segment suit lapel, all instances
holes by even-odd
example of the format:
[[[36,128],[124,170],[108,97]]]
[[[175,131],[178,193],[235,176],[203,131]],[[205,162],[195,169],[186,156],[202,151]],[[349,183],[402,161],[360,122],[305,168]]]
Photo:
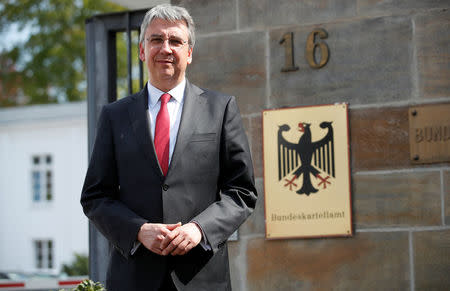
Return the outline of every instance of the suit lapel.
[[[182,154],[186,145],[189,141],[191,136],[195,129],[195,126],[199,117],[198,109],[205,101],[200,96],[204,91],[192,84],[188,81],[186,81],[186,87],[185,91],[183,109],[175,146],[170,165],[169,164],[168,176],[171,172],[175,168],[177,161],[182,158]]]
[[[156,154],[154,149],[154,145],[151,139],[150,134],[149,124],[147,111],[148,107],[148,90],[146,85],[143,90],[136,94],[131,97],[131,103],[128,108],[128,112],[133,131],[141,149],[145,156],[150,160],[151,167],[161,178],[163,175],[158,162],[156,158]]]

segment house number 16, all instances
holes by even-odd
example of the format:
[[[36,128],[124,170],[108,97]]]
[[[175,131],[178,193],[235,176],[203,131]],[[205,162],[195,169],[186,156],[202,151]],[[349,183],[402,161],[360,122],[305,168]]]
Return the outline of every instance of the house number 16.
[[[329,48],[327,44],[321,39],[326,39],[328,37],[328,33],[324,29],[318,28],[312,31],[308,36],[306,44],[306,52],[305,56],[308,63],[311,68],[317,69],[321,68],[327,64],[329,57]],[[294,55],[293,32],[286,32],[283,36],[279,43],[284,46],[285,50],[285,65],[281,70],[282,72],[297,71],[299,68],[295,64]],[[320,59],[318,63],[316,61],[315,54],[316,48],[320,48]],[[320,40],[316,41],[316,36],[320,37]]]

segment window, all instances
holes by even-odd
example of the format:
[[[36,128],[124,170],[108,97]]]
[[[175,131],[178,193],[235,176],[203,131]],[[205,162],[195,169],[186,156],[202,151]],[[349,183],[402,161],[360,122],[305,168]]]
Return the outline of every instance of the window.
[[[36,263],[35,265],[37,269],[52,269],[53,267],[53,241],[51,240],[34,240],[34,244],[36,259]]]
[[[53,199],[52,166],[52,155],[36,155],[32,157],[32,200],[35,202],[50,201]]]

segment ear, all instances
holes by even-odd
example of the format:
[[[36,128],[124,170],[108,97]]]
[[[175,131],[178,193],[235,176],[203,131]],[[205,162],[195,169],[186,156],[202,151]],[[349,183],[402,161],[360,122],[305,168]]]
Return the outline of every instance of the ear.
[[[145,60],[145,48],[143,44],[141,43],[139,43],[139,57],[142,62],[146,61]]]
[[[189,48],[188,51],[188,53],[187,64],[191,64],[192,62],[192,58],[193,48]]]

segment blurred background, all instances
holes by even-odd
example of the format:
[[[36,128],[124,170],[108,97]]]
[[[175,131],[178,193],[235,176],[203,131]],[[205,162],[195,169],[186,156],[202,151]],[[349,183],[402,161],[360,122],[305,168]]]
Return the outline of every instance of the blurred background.
[[[81,210],[79,198],[88,160],[87,146],[86,63],[85,19],[97,14],[124,11],[124,7],[108,1],[90,0],[69,1],[61,0],[37,1],[2,1],[0,6],[0,206],[0,283],[8,279],[18,281],[40,278],[64,278],[71,276],[88,277],[88,223]],[[126,39],[119,34],[117,38],[118,54],[123,53]],[[125,57],[118,57],[119,76],[126,72]],[[118,83],[118,90],[122,96],[125,91],[122,79]],[[134,57],[137,63],[136,49]]]

